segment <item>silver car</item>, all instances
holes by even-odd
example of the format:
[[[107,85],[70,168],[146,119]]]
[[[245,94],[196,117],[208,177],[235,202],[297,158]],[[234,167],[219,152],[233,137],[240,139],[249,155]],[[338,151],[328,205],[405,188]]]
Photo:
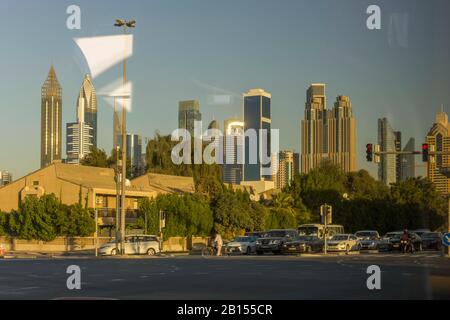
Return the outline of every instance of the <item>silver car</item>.
[[[152,256],[160,252],[159,247],[159,243],[157,237],[153,235],[135,235],[133,236],[126,236],[124,244],[125,254],[131,255],[134,254],[144,254]],[[116,241],[112,241],[102,245],[99,249],[99,255],[115,255],[119,254],[120,246],[120,242],[116,248]]]
[[[240,236],[238,237],[237,237],[226,245],[225,248],[227,253],[235,253],[246,254],[248,255],[253,253],[256,252],[256,245],[257,237],[253,236]]]

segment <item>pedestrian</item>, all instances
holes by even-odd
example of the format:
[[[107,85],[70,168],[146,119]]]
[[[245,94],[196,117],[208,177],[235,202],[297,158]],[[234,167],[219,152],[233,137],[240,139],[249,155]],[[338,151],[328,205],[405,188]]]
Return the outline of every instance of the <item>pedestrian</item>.
[[[216,231],[214,241],[217,251],[217,256],[221,256],[222,247],[223,245],[223,241],[221,235],[217,232]]]

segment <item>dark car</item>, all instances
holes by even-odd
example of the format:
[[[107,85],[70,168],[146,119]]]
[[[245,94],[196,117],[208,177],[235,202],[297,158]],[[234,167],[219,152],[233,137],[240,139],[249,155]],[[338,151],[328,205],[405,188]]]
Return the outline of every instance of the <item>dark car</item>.
[[[295,254],[304,253],[319,252],[323,250],[324,242],[323,240],[316,236],[300,236],[295,239],[291,241],[285,242],[282,247],[282,254]]]
[[[441,250],[442,246],[442,234],[439,232],[426,232],[428,233],[423,233],[421,237],[422,241],[422,246],[424,250]]]
[[[428,233],[432,231],[429,229],[418,229],[416,230],[412,230],[409,232],[417,234],[419,237],[423,237],[421,236],[425,233]]]
[[[276,254],[280,254],[282,247],[285,243],[293,240],[297,238],[298,234],[297,230],[293,229],[274,229],[276,230],[271,230],[265,233],[263,237],[259,238],[256,242],[256,251],[259,256],[267,252],[270,252]]]
[[[403,232],[397,232],[393,233],[388,233],[391,235],[389,238],[385,238],[384,241],[380,242],[378,246],[379,251],[393,251],[400,250],[400,241],[403,234]],[[413,245],[415,251],[422,251],[422,240],[417,234],[410,232],[409,231],[409,236]]]
[[[379,241],[380,237],[378,232],[374,230],[366,230],[362,231],[359,231],[354,234],[358,238],[361,250],[377,250],[378,248]]]

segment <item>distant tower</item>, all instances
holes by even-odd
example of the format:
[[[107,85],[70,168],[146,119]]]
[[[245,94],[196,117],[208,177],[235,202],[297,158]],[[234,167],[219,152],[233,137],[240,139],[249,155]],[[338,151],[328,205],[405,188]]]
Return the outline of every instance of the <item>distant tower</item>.
[[[244,141],[244,156],[245,162],[243,165],[243,181],[272,181],[271,164],[271,103],[272,97],[270,93],[266,92],[262,89],[252,89],[243,95],[244,132],[254,131],[256,134],[256,139],[255,143],[251,143],[251,136],[245,136]],[[263,141],[263,130],[265,130],[267,139]],[[269,159],[265,165],[262,161],[263,157]],[[256,155],[254,151],[256,149]]]
[[[81,87],[78,99],[78,120],[80,123],[80,118],[83,117],[83,122],[87,124],[92,127],[93,131],[93,146],[97,148],[97,101],[95,89],[92,83],[91,77],[87,74],[84,79]]]
[[[180,101],[179,106],[178,121],[180,129],[186,129],[190,134],[193,139],[194,136],[194,121],[202,121],[202,116],[200,112],[200,106],[199,101],[195,100],[190,100],[186,101]]]
[[[232,118],[224,121],[224,137],[223,180],[224,183],[235,184],[239,184],[242,180],[243,145],[244,141],[244,123],[241,119]]]
[[[306,173],[319,166],[323,160],[327,155],[327,133],[326,129],[327,123],[325,84],[315,83],[317,84],[311,84],[307,91],[304,118],[301,123],[301,173]]]
[[[427,176],[433,183],[436,187],[437,191],[444,195],[450,195],[450,179],[440,173],[440,169],[450,167],[450,124],[448,120],[448,115],[442,110],[436,114],[435,122],[429,131],[426,137],[426,141],[429,145],[429,149],[442,153],[434,156],[430,156],[427,166]]]
[[[41,90],[41,168],[48,166],[55,160],[61,160],[62,130],[61,126],[62,122],[62,89],[58,81],[53,65],[51,65],[47,78],[44,83]]]
[[[386,152],[395,152],[398,147],[396,141],[398,136],[393,129],[390,124],[387,118],[383,118],[378,120],[378,144],[380,145],[381,151]],[[391,184],[397,182],[397,156],[394,154],[382,154],[380,160],[378,167],[378,177],[380,181],[389,186]]]

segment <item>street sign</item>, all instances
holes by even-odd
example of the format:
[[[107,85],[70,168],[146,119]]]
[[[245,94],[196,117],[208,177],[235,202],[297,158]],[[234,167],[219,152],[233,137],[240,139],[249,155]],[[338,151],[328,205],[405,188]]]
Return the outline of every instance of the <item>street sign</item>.
[[[450,233],[447,233],[443,235],[442,241],[443,245],[449,247],[450,245]]]

